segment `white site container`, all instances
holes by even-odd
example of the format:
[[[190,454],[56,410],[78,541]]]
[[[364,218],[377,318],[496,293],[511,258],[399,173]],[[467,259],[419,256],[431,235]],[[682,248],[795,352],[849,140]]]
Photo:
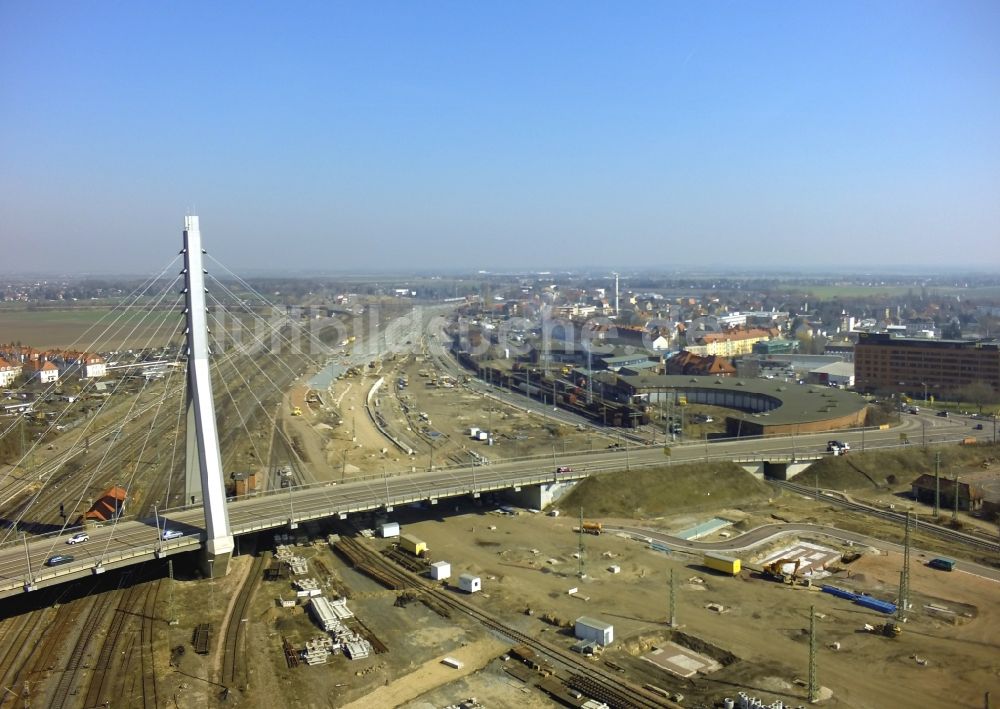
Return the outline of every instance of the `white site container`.
[[[395,522],[390,523],[381,524],[380,531],[380,536],[383,538],[396,537],[400,535],[400,525]]]
[[[451,574],[451,566],[449,562],[443,561],[438,561],[430,564],[430,577],[434,580],[444,580],[450,578]]]
[[[582,616],[576,619],[574,634],[576,638],[580,639],[593,641],[603,646],[609,645],[613,640],[613,625],[586,616]]]
[[[473,593],[481,591],[481,578],[470,574],[463,574],[459,576],[459,589],[468,593]]]

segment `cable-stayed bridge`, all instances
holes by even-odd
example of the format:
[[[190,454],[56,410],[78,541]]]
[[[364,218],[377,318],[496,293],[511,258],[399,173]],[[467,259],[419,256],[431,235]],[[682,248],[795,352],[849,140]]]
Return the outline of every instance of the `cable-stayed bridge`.
[[[292,466],[290,484],[247,498],[226,499],[223,470],[257,468],[273,485],[276,460],[294,462],[293,445],[278,422],[278,410],[287,389],[307,372],[323,369],[330,346],[321,332],[300,328],[301,322],[202,251],[197,217],[187,217],[181,254],[132,292],[73,345],[53,355],[70,377],[33,387],[34,401],[63,401],[40,421],[24,414],[0,420],[2,439],[21,438],[21,453],[16,463],[0,474],[0,598],[172,554],[198,550],[207,573],[222,574],[240,535],[413,503],[446,504],[446,499],[501,490],[520,491],[539,506],[550,489],[596,472],[665,463],[659,446],[525,458],[495,464],[353,478],[335,483],[314,481],[307,470]],[[826,434],[767,440],[674,446],[670,462],[709,458],[779,460],[783,456],[814,458],[824,451]],[[399,346],[411,336],[392,337],[375,329],[355,347],[360,362]],[[872,448],[898,444],[899,431],[870,431],[837,436]],[[118,491],[96,523],[81,526],[92,502],[108,490]],[[83,529],[89,540],[69,546],[66,540]],[[410,325],[420,331],[427,324],[416,320]]]

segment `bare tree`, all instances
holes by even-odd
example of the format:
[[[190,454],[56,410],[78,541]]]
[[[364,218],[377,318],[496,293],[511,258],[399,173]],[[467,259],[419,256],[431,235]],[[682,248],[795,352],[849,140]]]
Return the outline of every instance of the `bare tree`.
[[[981,415],[984,406],[994,403],[998,400],[997,392],[986,381],[974,381],[959,388],[957,394],[961,400],[974,404],[978,407],[978,411]]]

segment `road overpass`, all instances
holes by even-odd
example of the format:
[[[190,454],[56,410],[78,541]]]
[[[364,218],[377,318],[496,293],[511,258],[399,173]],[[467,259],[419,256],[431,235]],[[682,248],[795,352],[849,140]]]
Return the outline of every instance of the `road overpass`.
[[[684,462],[743,459],[814,459],[826,453],[827,434],[684,444],[672,447],[668,456],[660,445],[560,454],[499,462],[489,466],[453,467],[427,472],[404,472],[274,490],[254,497],[227,502],[231,531],[236,537],[270,529],[292,528],[305,521],[347,517],[352,514],[422,502],[437,504],[440,500],[504,490],[545,489],[604,472]],[[90,532],[90,541],[70,547],[65,542],[69,535],[51,535],[17,539],[0,548],[0,598],[161,557],[203,548],[204,509],[198,506],[164,510],[157,518],[123,519]],[[873,429],[838,433],[839,439],[848,441],[855,450],[887,448],[900,445],[900,428],[885,430]],[[927,443],[958,442],[974,431],[954,419],[938,419]],[[71,554],[74,561],[50,568],[44,562],[54,554]],[[166,542],[159,540],[163,529],[183,530],[185,536]],[[921,430],[924,424],[911,416],[903,428]],[[983,440],[991,440],[992,432],[980,431]],[[557,467],[570,467],[570,472],[556,473]]]

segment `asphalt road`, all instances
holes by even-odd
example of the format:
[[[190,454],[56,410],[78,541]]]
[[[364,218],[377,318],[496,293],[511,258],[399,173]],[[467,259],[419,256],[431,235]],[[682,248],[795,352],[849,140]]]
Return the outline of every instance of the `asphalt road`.
[[[231,526],[236,534],[287,525],[291,520],[301,521],[419,501],[553,481],[578,479],[591,474],[625,468],[663,464],[667,459],[661,446],[563,454],[500,462],[484,467],[456,467],[420,473],[401,473],[359,479],[337,485],[329,484],[291,488],[228,503]],[[124,557],[149,558],[159,546],[156,521],[124,519],[113,525],[93,531],[89,542],[72,547],[65,544],[65,536],[37,537],[25,544],[19,540],[0,549],[0,590],[18,588],[28,577],[29,559],[32,577],[38,580],[86,575],[96,566],[109,567]],[[715,459],[748,459],[782,455],[809,457],[825,455],[828,433],[792,437],[751,440],[741,439],[705,444],[699,443],[673,446],[669,462]],[[201,507],[164,511],[158,527],[184,530],[186,537],[163,544],[166,554],[197,548],[204,517]],[[904,420],[903,431],[931,429],[927,441],[958,440],[970,430],[954,418],[933,420],[929,426],[917,415]],[[863,446],[871,449],[899,445],[899,429],[837,433],[839,439],[849,441],[856,450]],[[74,562],[54,568],[43,566],[46,559],[61,552],[73,554]],[[567,474],[554,473],[557,466],[569,466],[573,471]]]

